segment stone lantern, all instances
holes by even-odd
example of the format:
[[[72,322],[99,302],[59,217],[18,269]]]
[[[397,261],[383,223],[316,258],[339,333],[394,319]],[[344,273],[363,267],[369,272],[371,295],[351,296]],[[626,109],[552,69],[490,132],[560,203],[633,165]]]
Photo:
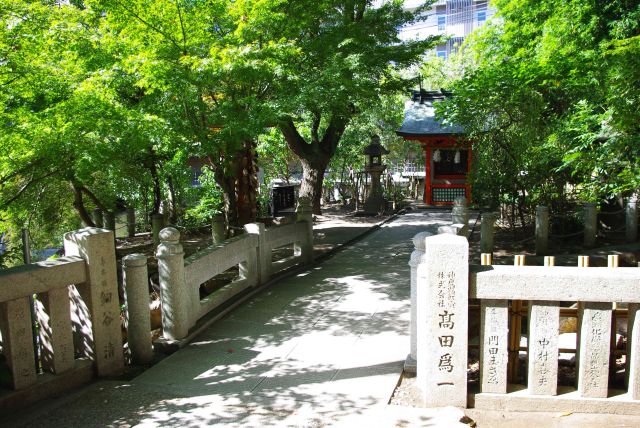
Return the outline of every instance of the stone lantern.
[[[386,202],[384,198],[380,179],[382,174],[385,170],[386,166],[382,164],[382,156],[391,153],[381,145],[379,136],[375,135],[371,137],[371,143],[364,149],[363,153],[368,156],[368,162],[364,170],[369,173],[371,177],[371,188],[364,206],[364,213],[370,215],[376,215],[384,210]]]

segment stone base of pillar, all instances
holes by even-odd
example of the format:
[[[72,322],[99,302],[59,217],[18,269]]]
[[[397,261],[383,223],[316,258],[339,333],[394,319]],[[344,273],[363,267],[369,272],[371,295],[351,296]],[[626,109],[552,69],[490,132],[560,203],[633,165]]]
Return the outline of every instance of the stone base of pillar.
[[[406,357],[404,364],[404,371],[405,373],[416,374],[417,372],[417,363],[416,359],[412,358],[410,354]]]

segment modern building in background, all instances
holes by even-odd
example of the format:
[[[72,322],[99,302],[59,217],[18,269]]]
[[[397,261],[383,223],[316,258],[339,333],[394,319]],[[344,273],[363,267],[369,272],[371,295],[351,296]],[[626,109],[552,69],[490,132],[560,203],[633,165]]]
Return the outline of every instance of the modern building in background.
[[[400,34],[401,40],[420,39],[435,35],[441,35],[450,36],[447,41],[436,46],[433,53],[439,57],[446,59],[458,48],[469,34],[486,23],[495,13],[495,8],[491,7],[487,0],[437,0],[426,13],[425,19],[402,28]],[[405,0],[405,9],[414,10],[423,4],[423,1],[413,0]]]

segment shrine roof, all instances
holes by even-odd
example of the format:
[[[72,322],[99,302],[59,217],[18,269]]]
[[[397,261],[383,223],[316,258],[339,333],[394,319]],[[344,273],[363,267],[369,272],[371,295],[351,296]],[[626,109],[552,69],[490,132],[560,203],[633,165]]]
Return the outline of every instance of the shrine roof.
[[[451,95],[451,93],[440,91],[421,91],[414,91],[412,99],[405,104],[405,116],[401,127],[395,134],[402,136],[424,136],[453,135],[464,134],[464,128],[460,126],[442,121],[436,119],[434,104],[440,101]]]

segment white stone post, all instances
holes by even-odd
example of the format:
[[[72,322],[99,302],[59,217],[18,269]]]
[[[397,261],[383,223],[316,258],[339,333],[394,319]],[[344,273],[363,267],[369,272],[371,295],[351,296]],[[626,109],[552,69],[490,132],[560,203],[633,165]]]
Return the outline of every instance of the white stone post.
[[[190,326],[190,312],[191,306],[189,292],[186,286],[184,274],[184,254],[183,247],[179,242],[180,232],[172,226],[161,230],[159,234],[160,244],[157,248],[156,256],[158,260],[158,268],[161,293],[161,309],[162,315],[163,337],[169,340],[181,340],[187,336]]]
[[[148,280],[147,257],[142,254],[131,254],[126,256],[122,259],[123,269],[123,278],[125,293],[125,302],[127,322],[127,333],[129,348],[131,352],[132,361],[137,364],[145,364],[150,362],[153,358],[153,352],[150,331],[151,332],[149,302],[149,289]]]
[[[115,252],[114,233],[103,229],[86,228],[68,233],[64,236],[65,255],[81,256],[86,261],[87,279],[85,283],[70,287],[73,307],[72,320],[76,328],[76,349],[79,353],[91,356],[94,360],[98,376],[116,376],[122,374],[124,365]]]
[[[410,324],[410,352],[405,361],[404,371],[410,373],[416,373],[417,367],[417,270],[418,266],[423,260],[425,246],[425,238],[433,235],[428,232],[420,232],[414,236],[413,241],[415,249],[412,253],[409,263],[411,276],[411,301]]]
[[[596,242],[597,226],[597,207],[595,203],[584,203],[584,211],[583,215],[584,219],[584,245],[586,248],[590,248],[594,247]]]
[[[628,200],[626,208],[626,242],[636,242],[638,234],[638,218],[637,199],[634,197]]]
[[[494,229],[496,217],[494,213],[483,213],[481,217],[481,232],[480,249],[481,253],[493,253],[494,239]]]
[[[258,246],[255,251],[248,251],[245,261],[239,263],[238,267],[240,277],[246,279],[248,286],[255,286],[259,284],[259,264],[258,253],[257,249],[260,243],[260,239],[258,236]],[[246,227],[249,225],[245,225],[244,230],[248,234],[252,227]]]
[[[296,210],[296,220],[299,222],[306,222],[306,227],[305,232],[298,243],[296,243],[294,249],[302,255],[303,263],[311,263],[313,260],[313,214],[311,202],[306,198],[299,198]]]
[[[417,268],[417,383],[422,393],[423,405],[427,407],[456,406],[466,408],[467,399],[468,292],[469,288],[468,241],[464,237],[447,234],[425,237],[425,253],[424,258]]]
[[[548,251],[549,220],[549,210],[547,206],[538,205],[536,208],[535,233],[535,237],[536,255],[546,255]]]
[[[249,234],[257,235],[258,243],[256,250],[257,267],[256,280],[258,285],[266,283],[268,281],[270,274],[271,256],[271,252],[265,244],[265,225],[262,223],[249,223],[244,226],[245,232]]]
[[[469,211],[467,205],[466,197],[462,196],[455,197],[454,204],[452,210],[452,225],[462,224],[462,234],[466,235],[468,229],[469,217]]]

